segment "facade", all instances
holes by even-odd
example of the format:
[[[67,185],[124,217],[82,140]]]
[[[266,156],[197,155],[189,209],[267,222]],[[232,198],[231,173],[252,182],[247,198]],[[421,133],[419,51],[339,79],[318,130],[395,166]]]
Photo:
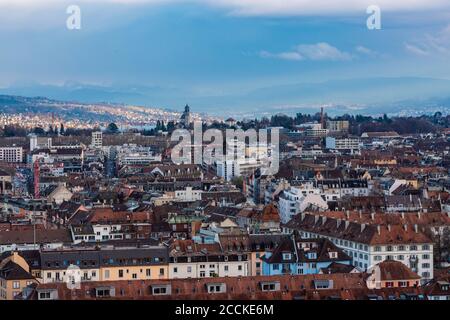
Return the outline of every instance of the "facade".
[[[201,199],[202,190],[195,190],[191,187],[187,187],[183,190],[176,190],[174,195],[176,200],[181,201],[188,201],[186,202],[202,200]]]
[[[229,277],[248,276],[250,272],[250,264],[248,251],[239,251],[231,252],[222,248],[218,243],[210,244],[199,244],[189,240],[176,240],[171,246],[170,250],[169,279],[192,278],[219,277]]]
[[[333,263],[337,263],[350,265],[352,260],[349,256],[327,239],[322,239],[300,240],[293,236],[279,244],[272,252],[266,252],[262,258],[263,262],[263,274],[268,276],[289,274],[293,275],[308,274],[316,274],[320,273],[321,269],[326,268]]]
[[[288,234],[297,231],[302,238],[310,239],[317,238],[326,238],[332,242],[352,258],[353,265],[363,270],[365,270],[374,265],[386,260],[395,260],[401,262],[421,277],[423,283],[433,278],[433,245],[432,241],[415,227],[394,225],[383,226],[347,221],[349,220],[336,219],[318,215],[301,213],[284,225],[283,231]]]
[[[23,148],[21,147],[0,147],[0,161],[8,162],[13,163],[19,163],[23,162]]]
[[[97,132],[93,132],[92,135],[91,146],[96,149],[102,148],[103,144],[103,139],[102,132],[100,131],[95,131]]]
[[[66,281],[66,272],[70,266],[75,266],[80,269],[81,277],[81,281],[100,281],[162,279],[168,279],[168,257],[166,248],[156,247],[149,247],[145,248],[118,248],[108,249],[108,248],[80,250],[75,249],[42,251],[40,253],[40,259],[41,263],[39,275],[39,282],[46,283],[62,282]]]
[[[327,129],[331,132],[347,132],[349,129],[349,121],[347,120],[328,120],[326,124]]]
[[[348,150],[352,152],[355,152],[360,150],[360,140],[357,138],[344,138],[326,137],[326,148],[335,150],[342,151]]]

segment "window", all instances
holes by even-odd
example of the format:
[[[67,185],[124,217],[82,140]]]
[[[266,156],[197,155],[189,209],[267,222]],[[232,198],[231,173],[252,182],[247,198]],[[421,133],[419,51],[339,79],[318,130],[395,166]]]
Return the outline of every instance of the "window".
[[[229,266],[227,265],[224,266],[224,271],[227,271],[225,272],[229,271]]]
[[[190,273],[192,272],[192,267],[190,266],[187,267],[187,272]]]
[[[153,290],[153,294],[156,295],[162,295],[167,293],[167,288],[165,287],[154,287]]]
[[[386,287],[391,288],[395,285],[394,284],[393,282],[386,282]]]
[[[275,291],[275,284],[273,283],[267,283],[269,284],[265,283],[267,284],[262,284],[262,291]]]
[[[378,252],[381,251],[381,247],[380,246],[376,246],[374,251]]]
[[[124,275],[123,271],[121,268],[119,271],[118,277],[119,275],[119,278],[122,278]]]
[[[109,279],[110,275],[110,271],[109,270],[105,270],[105,271],[104,275],[105,279]]]
[[[429,245],[423,245],[422,248],[422,250],[429,250],[430,249]]]
[[[417,246],[415,245],[411,245],[410,248],[411,251],[413,251],[417,250]]]
[[[20,288],[20,284],[19,281],[14,281],[13,284],[13,289],[19,289]]]
[[[160,268],[159,273],[160,276],[164,276],[164,268]]]
[[[292,256],[291,253],[283,253],[283,260],[290,260]]]
[[[422,257],[425,261],[426,260],[430,259],[430,255],[426,254],[422,255]]]
[[[137,279],[137,274],[135,273],[132,274],[132,279]]]
[[[151,276],[151,269],[146,269],[146,276],[149,277]]]
[[[40,292],[39,295],[39,299],[41,300],[50,299],[51,295],[50,296],[50,292]]]
[[[406,281],[399,281],[399,286],[402,287],[407,287],[408,286],[408,282]]]
[[[242,271],[242,265],[239,265],[238,267],[238,271]]]
[[[205,277],[205,271],[200,271],[200,277]]]

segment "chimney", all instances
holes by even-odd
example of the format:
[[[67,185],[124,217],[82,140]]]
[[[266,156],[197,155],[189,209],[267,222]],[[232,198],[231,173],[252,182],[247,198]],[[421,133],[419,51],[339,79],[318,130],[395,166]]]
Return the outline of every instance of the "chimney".
[[[405,213],[403,212],[401,212],[401,216],[403,220],[405,217]]]
[[[322,216],[322,225],[326,223],[327,219],[327,217],[326,216]]]
[[[315,215],[314,218],[314,223],[316,224],[317,223],[319,219],[319,215]]]
[[[346,220],[345,221],[345,229],[347,229],[349,225],[350,221]]]
[[[418,218],[421,219],[421,213],[422,212],[418,211]]]
[[[387,224],[387,228],[390,233],[391,230],[391,225],[389,224]]]
[[[350,215],[350,214],[349,210],[346,210],[346,211],[345,215],[346,213],[346,218],[349,219]]]
[[[375,212],[372,212],[371,214],[371,218],[374,222],[375,218]]]
[[[379,236],[381,233],[381,229],[380,225],[377,225],[377,232]]]
[[[359,218],[362,218],[362,211],[360,208],[359,213]]]
[[[301,220],[302,222],[305,218],[305,213],[302,212],[301,215]]]
[[[418,233],[418,225],[416,224],[414,224],[414,229],[415,233]]]
[[[361,234],[363,232],[366,227],[366,224],[362,223],[364,224],[361,224]]]
[[[339,228],[340,224],[341,226],[342,220],[340,219],[336,219],[336,224],[337,222],[336,227],[337,228]]]
[[[406,232],[408,229],[408,225],[406,224],[404,224],[403,227]]]

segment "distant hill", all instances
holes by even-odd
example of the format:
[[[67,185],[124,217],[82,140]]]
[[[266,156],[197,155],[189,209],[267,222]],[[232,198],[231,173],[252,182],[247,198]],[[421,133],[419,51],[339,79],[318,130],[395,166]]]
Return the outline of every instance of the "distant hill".
[[[75,119],[79,121],[90,122],[117,122],[140,123],[147,123],[161,119],[170,120],[179,119],[181,113],[155,108],[105,103],[85,103],[54,100],[43,97],[29,97],[6,95],[0,95],[0,113],[7,114],[35,114],[37,115],[52,114],[56,115],[59,119],[70,120]]]
[[[229,91],[225,89],[214,92],[183,88],[139,85],[125,85],[103,86],[78,83],[68,83],[60,86],[36,84],[16,85],[9,88],[0,89],[0,93],[11,95],[30,96],[43,96],[62,101],[77,101],[85,103],[101,103],[101,101],[139,105],[144,105],[181,110],[186,102],[190,104],[193,111],[234,118],[268,116],[280,112],[293,115],[298,112],[316,113],[323,105],[331,116],[345,113],[374,115],[382,113],[417,114],[434,111],[445,111],[450,109],[450,80],[418,77],[367,77],[369,78],[342,79],[319,82],[304,82],[282,83],[251,89],[242,88]]]

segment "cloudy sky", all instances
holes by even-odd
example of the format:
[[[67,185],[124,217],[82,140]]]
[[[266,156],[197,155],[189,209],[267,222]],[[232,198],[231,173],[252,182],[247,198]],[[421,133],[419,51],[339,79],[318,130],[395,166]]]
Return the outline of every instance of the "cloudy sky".
[[[266,99],[273,107],[294,106],[298,103],[368,103],[381,93],[372,94],[369,86],[357,94],[351,86],[360,79],[378,79],[395,78],[400,82],[406,79],[435,79],[445,81],[450,80],[450,1],[444,0],[238,0],[0,0],[0,87],[4,93],[52,96],[56,98],[66,97],[61,93],[68,88],[90,88],[90,96],[80,92],[80,99],[106,100],[112,91],[111,100],[173,108],[192,101],[202,106],[224,106],[217,102],[222,99],[234,107],[242,100],[242,106],[255,106],[262,102],[256,98],[258,90],[282,95],[279,88],[296,85],[318,86],[322,83],[334,84],[331,91],[354,92],[340,96],[317,91],[317,97],[306,92],[297,97],[289,91],[289,99]],[[412,97],[425,98],[448,93],[440,87],[438,92],[417,90],[417,85],[412,87],[409,93],[406,81],[404,86],[393,93],[392,100]],[[68,16],[66,10],[69,5],[78,5],[81,10],[81,30],[67,30],[66,23]],[[381,30],[368,30],[366,7],[376,4],[381,8]]]

